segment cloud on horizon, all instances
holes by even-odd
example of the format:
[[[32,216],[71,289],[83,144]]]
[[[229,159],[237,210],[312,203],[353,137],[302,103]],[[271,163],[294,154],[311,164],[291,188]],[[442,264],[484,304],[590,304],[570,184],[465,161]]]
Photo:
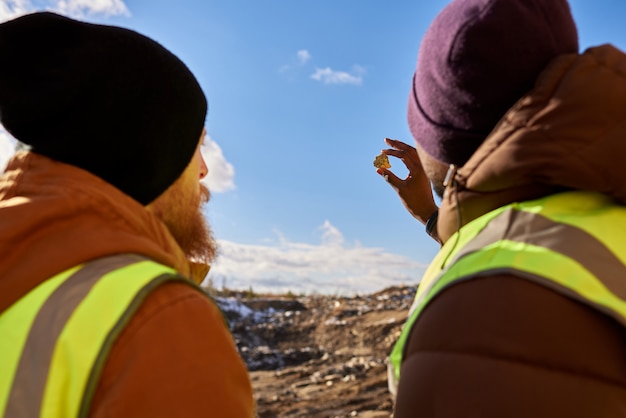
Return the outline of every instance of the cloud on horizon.
[[[0,0],[0,21],[5,21],[39,10],[46,10],[55,12],[79,19],[94,16],[102,16],[106,17],[119,15],[124,16],[129,16],[130,12],[123,0],[47,0],[35,2],[31,0]]]
[[[219,289],[223,287],[245,290],[251,287],[255,292],[321,294],[338,294],[347,296],[370,293],[395,285],[415,285],[419,280],[427,266],[403,256],[386,252],[383,248],[364,247],[358,244],[347,245],[340,231],[326,220],[320,228],[321,238],[319,245],[292,242],[279,235],[279,242],[275,245],[255,245],[241,244],[225,240],[219,240],[220,254],[205,281]]]

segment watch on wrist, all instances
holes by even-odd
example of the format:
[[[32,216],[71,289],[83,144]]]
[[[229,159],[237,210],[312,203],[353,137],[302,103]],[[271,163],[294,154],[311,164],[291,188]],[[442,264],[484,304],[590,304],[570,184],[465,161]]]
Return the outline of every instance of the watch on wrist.
[[[436,211],[430,216],[426,222],[425,226],[426,232],[430,237],[434,239],[438,242],[440,242],[439,239],[437,230],[438,210],[434,210]]]

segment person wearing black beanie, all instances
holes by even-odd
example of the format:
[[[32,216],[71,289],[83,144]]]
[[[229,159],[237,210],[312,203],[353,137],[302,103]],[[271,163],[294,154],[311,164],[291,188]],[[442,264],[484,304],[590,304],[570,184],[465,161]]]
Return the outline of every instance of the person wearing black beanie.
[[[49,12],[36,12],[0,24],[0,122],[19,142],[19,149],[9,161],[0,183],[0,369],[11,373],[0,373],[0,412],[5,416],[190,416],[254,417],[254,403],[249,376],[218,306],[199,288],[216,253],[216,243],[200,209],[209,199],[209,190],[199,182],[209,173],[200,150],[208,107],[206,98],[195,76],[179,58],[154,40],[129,29],[80,21]]]
[[[144,205],[148,204],[169,187],[182,172],[190,160],[202,131],[207,112],[207,100],[193,74],[177,57],[151,39],[124,28],[86,23],[48,12],[28,15],[0,25],[0,121],[8,132],[35,152],[84,169],[108,182]]]
[[[408,80],[408,123],[416,147],[390,139],[385,154],[402,159],[410,173],[402,180],[386,168],[377,169],[398,193],[412,215],[422,222],[442,247],[422,277],[405,325],[389,357],[389,386],[395,400],[394,418],[519,417],[624,417],[626,400],[626,167],[622,160],[626,152],[626,53],[607,43],[579,52],[577,29],[567,0],[451,0],[434,19],[420,43],[415,73]],[[440,208],[435,207],[431,186],[441,198]]]

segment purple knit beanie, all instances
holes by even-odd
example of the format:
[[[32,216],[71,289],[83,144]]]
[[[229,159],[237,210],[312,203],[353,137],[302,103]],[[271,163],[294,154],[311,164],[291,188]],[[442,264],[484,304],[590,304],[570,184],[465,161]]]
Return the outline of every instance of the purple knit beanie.
[[[453,0],[434,18],[421,43],[408,108],[409,127],[416,141],[423,150],[441,162],[463,166],[510,107],[532,88],[538,75],[553,58],[561,54],[578,52],[578,39],[576,27],[567,0]]]

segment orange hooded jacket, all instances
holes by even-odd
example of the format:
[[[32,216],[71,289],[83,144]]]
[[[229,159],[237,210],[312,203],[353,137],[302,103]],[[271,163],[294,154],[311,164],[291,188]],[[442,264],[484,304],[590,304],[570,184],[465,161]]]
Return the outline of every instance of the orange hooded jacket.
[[[101,179],[81,169],[55,161],[32,152],[20,151],[10,161],[0,181],[0,313],[39,284],[57,274],[81,263],[104,256],[122,253],[141,254],[176,269],[181,273],[199,282],[207,271],[196,268],[189,263],[163,223],[134,200]],[[91,417],[170,417],[177,416],[254,417],[254,405],[251,386],[247,371],[218,307],[192,287],[179,283],[165,283],[149,295],[118,338],[110,353],[98,384],[91,408]]]

